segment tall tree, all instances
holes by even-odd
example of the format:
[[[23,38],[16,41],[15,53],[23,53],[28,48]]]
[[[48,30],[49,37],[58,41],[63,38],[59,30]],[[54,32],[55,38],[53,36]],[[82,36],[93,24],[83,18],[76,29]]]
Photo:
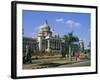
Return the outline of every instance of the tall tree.
[[[88,49],[89,47],[88,51],[90,54],[91,50],[91,42],[89,42]]]
[[[65,34],[63,38],[66,44],[67,46],[68,44],[69,51],[68,55],[69,53],[69,60],[71,60],[71,44],[74,42],[79,41],[79,38],[74,36],[73,37],[73,32],[69,32],[66,36]]]

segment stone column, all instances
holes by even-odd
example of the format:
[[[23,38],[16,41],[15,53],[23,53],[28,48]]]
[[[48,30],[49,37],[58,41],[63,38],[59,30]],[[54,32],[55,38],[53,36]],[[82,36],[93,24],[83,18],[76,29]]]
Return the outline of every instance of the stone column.
[[[59,40],[59,53],[61,53],[61,42]]]
[[[25,49],[26,49],[25,56],[27,56],[28,52],[28,50],[29,46],[27,45],[26,44]]]
[[[57,52],[58,42],[58,41],[56,41],[56,50]]]
[[[38,37],[39,47],[39,51],[43,50],[42,49],[42,41],[41,37]]]
[[[50,40],[48,38],[48,52],[50,52]]]

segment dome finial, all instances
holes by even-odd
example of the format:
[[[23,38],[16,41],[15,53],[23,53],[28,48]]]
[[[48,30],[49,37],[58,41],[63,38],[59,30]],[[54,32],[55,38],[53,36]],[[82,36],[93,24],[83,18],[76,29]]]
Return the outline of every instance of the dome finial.
[[[48,24],[47,20],[45,20],[45,24]]]
[[[45,20],[44,27],[49,27],[48,24],[47,20]]]

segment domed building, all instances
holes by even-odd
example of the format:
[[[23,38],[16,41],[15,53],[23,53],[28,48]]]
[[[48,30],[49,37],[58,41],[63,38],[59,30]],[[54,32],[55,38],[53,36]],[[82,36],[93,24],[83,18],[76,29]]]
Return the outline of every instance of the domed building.
[[[24,37],[23,40],[23,46],[24,44],[23,48],[25,48],[22,50],[27,50],[25,49],[26,47],[24,46],[30,46],[30,44],[32,49],[31,49],[33,52],[40,51],[52,52],[50,51],[55,52],[56,52],[60,53],[61,49],[61,39],[59,35],[52,36],[52,32],[51,29],[48,24],[47,19],[44,24],[43,23],[42,27],[38,33],[36,38],[32,38]],[[36,46],[34,49],[33,46]]]
[[[53,32],[51,30],[50,26],[48,24],[47,19],[42,26],[39,32],[38,33],[36,38],[33,38],[23,37],[23,53],[26,53],[28,47],[32,48],[31,49],[31,52],[39,52],[37,51],[42,52],[52,52],[61,53],[61,50],[65,48],[66,46],[68,50],[68,45],[65,44],[61,38],[59,34],[53,34]],[[73,51],[79,51],[79,49],[82,53],[84,50],[84,45],[83,40],[78,40],[80,41],[75,42],[72,44],[71,45]]]
[[[44,37],[48,36],[48,35],[52,36],[52,33],[50,27],[48,25],[47,19],[44,24],[43,23],[42,27],[40,31],[42,31],[39,33],[42,33]]]
[[[47,19],[44,24],[43,24],[41,29],[40,32],[39,32],[37,37],[39,45],[39,51],[45,51],[50,52],[51,51],[60,52],[61,48],[60,50],[61,44],[61,40],[59,36],[59,38],[54,36],[52,36],[52,32],[51,29],[48,24]]]

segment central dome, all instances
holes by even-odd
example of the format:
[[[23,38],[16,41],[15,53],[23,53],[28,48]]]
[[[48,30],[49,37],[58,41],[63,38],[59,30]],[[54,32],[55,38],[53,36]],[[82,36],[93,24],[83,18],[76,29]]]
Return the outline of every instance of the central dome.
[[[37,34],[40,36],[44,36],[45,37],[49,35],[52,36],[52,33],[49,26],[48,25],[47,19],[44,24],[42,26],[42,28],[41,28],[39,33]]]
[[[47,20],[46,20],[42,28],[42,31],[50,31],[50,26],[49,28],[48,24]]]

